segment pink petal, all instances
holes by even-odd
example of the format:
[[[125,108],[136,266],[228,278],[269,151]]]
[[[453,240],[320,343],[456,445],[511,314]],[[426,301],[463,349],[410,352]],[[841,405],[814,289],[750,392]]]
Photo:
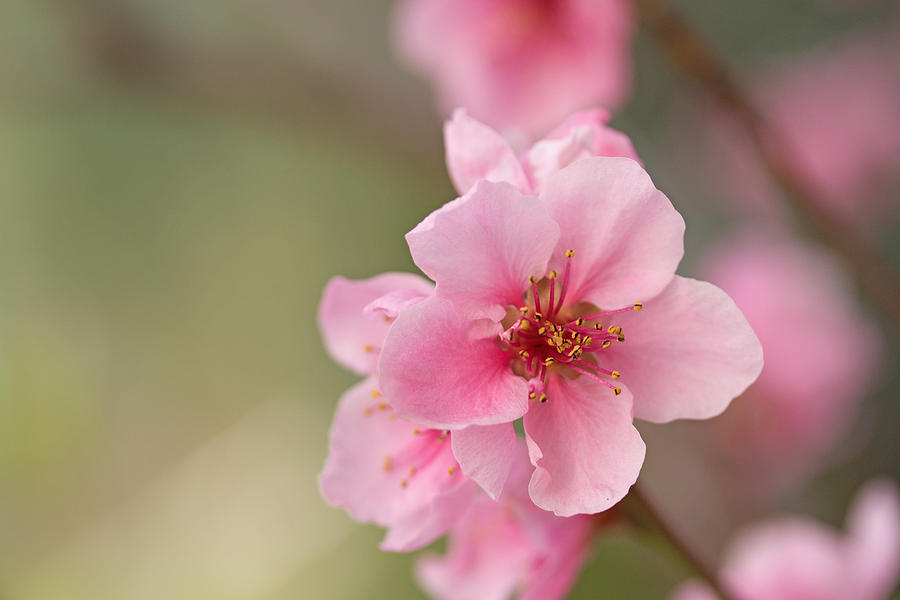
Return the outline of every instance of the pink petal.
[[[627,157],[641,163],[628,136],[607,126],[609,115],[605,110],[595,109],[574,114],[545,138],[534,145],[525,156],[522,162],[535,190],[540,191],[545,185],[550,176],[578,159],[593,156]]]
[[[900,501],[896,484],[885,479],[869,483],[858,495],[849,514],[847,527],[849,535],[848,544],[856,597],[860,600],[879,600],[888,596],[896,584],[900,573]]]
[[[645,304],[642,311],[631,311],[616,316],[613,322],[622,327],[626,341],[609,348],[607,367],[620,371],[622,378],[634,395],[634,411],[637,418],[658,422],[665,422],[679,418],[705,419],[719,414],[756,379],[762,369],[763,359],[759,341],[742,314],[731,299],[718,288],[709,283],[676,276],[661,294]]]
[[[472,426],[453,432],[451,440],[453,453],[465,475],[479,484],[494,501],[500,496],[516,457],[523,450],[511,422],[498,425],[486,426]]]
[[[620,500],[636,480],[644,459],[645,446],[632,422],[632,395],[625,389],[616,397],[609,388],[584,377],[572,381],[553,376],[549,381],[547,392],[549,399],[545,404],[532,404],[525,417],[524,424],[532,461],[536,468],[529,486],[530,495],[537,506],[561,516],[569,516],[580,513],[592,514],[608,509]]]
[[[452,119],[445,124],[444,129],[446,160],[450,176],[458,192],[463,195],[480,179],[509,182],[524,193],[531,193],[531,186],[516,155],[505,139],[494,130],[469,116],[464,109],[457,109],[454,113]]]
[[[445,556],[425,555],[416,564],[416,578],[429,596],[442,600],[507,600],[519,586],[528,572],[532,558],[537,549],[522,527],[516,512],[487,498],[482,498],[452,533]]]
[[[322,495],[329,504],[345,508],[352,518],[364,522],[372,522],[388,527],[404,522],[414,515],[419,517],[420,527],[433,526],[421,519],[433,503],[444,502],[442,509],[445,513],[457,509],[457,517],[467,507],[459,505],[456,489],[467,484],[463,476],[448,476],[448,468],[457,466],[448,443],[435,440],[435,432],[423,431],[416,435],[417,427],[409,422],[395,417],[384,397],[373,397],[373,390],[377,391],[377,384],[372,377],[349,389],[340,400],[330,434],[329,455],[319,479]],[[414,532],[406,525],[405,538],[411,538]],[[445,493],[455,495],[448,501],[440,500]],[[415,475],[410,473],[410,467],[416,467]]]
[[[684,221],[667,198],[655,188],[647,173],[634,160],[618,157],[593,157],[579,160],[550,177],[541,196],[560,227],[560,237],[552,263],[561,269],[565,250],[575,250],[568,297],[572,302],[586,301],[608,309],[620,308],[638,301],[646,301],[658,294],[670,281],[683,254]]]
[[[457,524],[478,496],[478,487],[470,480],[463,480],[459,477],[463,482],[446,492],[436,496],[432,502],[406,515],[391,526],[379,547],[384,551],[399,552],[408,552],[422,548],[446,533]]]
[[[379,366],[382,388],[398,415],[429,427],[457,429],[470,425],[490,425],[514,421],[525,413],[528,401],[526,381],[510,371],[509,356],[499,345],[495,339],[474,338],[469,334],[473,323],[456,312],[452,303],[439,297],[433,297],[407,309],[397,318],[385,342]]]
[[[438,286],[438,295],[453,301],[457,308],[471,318],[490,318],[498,322],[504,315],[507,306],[520,306],[529,276],[543,276],[551,253],[558,239],[558,228],[539,199],[523,195],[511,185],[481,180],[450,209],[437,211],[428,227],[417,228],[406,236],[414,261]]]
[[[325,347],[334,359],[344,366],[360,374],[368,374],[374,371],[380,349],[390,324],[390,319],[382,315],[364,314],[364,309],[373,301],[391,292],[402,292],[409,297],[424,297],[432,294],[433,286],[421,277],[405,273],[386,273],[364,280],[349,280],[343,277],[333,277],[326,286],[319,309],[318,320]]]

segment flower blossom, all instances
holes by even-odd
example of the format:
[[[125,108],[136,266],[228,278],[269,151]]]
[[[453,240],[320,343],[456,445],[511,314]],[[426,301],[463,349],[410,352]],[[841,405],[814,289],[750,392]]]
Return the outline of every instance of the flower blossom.
[[[441,600],[504,600],[516,593],[519,600],[555,600],[566,597],[587,558],[594,518],[583,515],[565,518],[555,516],[536,507],[529,499],[527,489],[530,466],[524,444],[520,442],[518,455],[508,483],[497,502],[482,495],[449,534],[446,556],[426,555],[420,558],[416,567],[417,579],[431,597]]]
[[[813,520],[804,518],[785,518],[756,525],[738,535],[726,556],[720,572],[723,586],[735,600],[887,600],[900,575],[900,502],[895,484],[884,479],[868,484],[859,494],[851,507],[847,521],[847,533],[843,535]],[[716,596],[703,584],[688,581],[677,589],[670,600],[715,600]]]
[[[785,159],[804,181],[816,200],[836,215],[855,225],[865,224],[875,216],[896,208],[900,167],[900,77],[891,60],[896,54],[896,48],[870,38],[849,41],[835,47],[816,51],[781,69],[761,76],[756,86],[755,98],[778,133]],[[766,174],[742,128],[714,110],[704,110],[701,118],[712,126],[706,128],[706,150],[715,167],[711,171],[717,174],[716,183],[727,196],[743,201],[744,206],[776,218],[781,218],[779,193]]]
[[[753,472],[752,486],[759,490],[763,481],[774,484],[794,478],[817,465],[852,422],[855,410],[865,397],[868,383],[873,382],[879,355],[878,337],[873,326],[864,319],[854,301],[848,281],[826,254],[774,231],[748,230],[713,248],[707,265],[701,271],[710,280],[723,288],[737,303],[758,335],[768,359],[759,379],[710,429],[719,445],[716,455],[724,457],[731,472],[737,462],[741,473]],[[840,332],[841,344],[832,343],[834,332]]]
[[[636,479],[644,458],[645,446],[633,424],[633,417],[659,422],[682,418],[707,418],[719,413],[758,376],[763,361],[758,340],[731,298],[713,285],[673,274],[683,254],[684,221],[635,160],[617,157],[585,157],[548,176],[538,195],[526,195],[510,183],[481,180],[459,198],[436,210],[406,236],[414,262],[437,284],[435,295],[401,312],[388,334],[379,361],[380,382],[398,415],[433,428],[455,430],[479,425],[478,450],[457,458],[464,473],[476,472],[510,454],[512,422],[524,416],[524,430],[534,471],[529,486],[531,498],[540,507],[562,516],[606,510],[621,499]]]
[[[394,31],[398,53],[412,68],[433,80],[442,109],[448,112],[455,107],[464,106],[477,118],[504,132],[517,130],[529,136],[544,131],[573,111],[596,104],[616,109],[626,97],[630,83],[630,40],[633,27],[630,6],[624,0],[405,0],[396,7]]]
[[[492,128],[470,117],[465,109],[457,109],[444,127],[444,134],[448,172],[458,192],[464,195],[480,178],[492,181],[505,181],[514,185],[524,194],[538,194],[549,176],[580,158],[592,156],[620,156],[640,160],[628,136],[607,126],[610,116],[606,110],[590,109],[573,114],[519,157],[511,144]]]
[[[352,517],[363,522],[371,522],[389,528],[381,549],[397,551],[411,550],[426,545],[447,531],[467,509],[477,494],[477,486],[461,474],[451,448],[449,431],[423,428],[396,416],[387,397],[382,394],[375,371],[379,352],[391,323],[401,311],[433,294],[433,285],[418,276],[400,273],[387,273],[367,280],[352,281],[339,277],[333,278],[326,287],[320,308],[319,321],[325,345],[336,361],[367,378],[346,392],[340,400],[330,434],[330,453],[320,477],[321,493],[330,504],[345,508]]]

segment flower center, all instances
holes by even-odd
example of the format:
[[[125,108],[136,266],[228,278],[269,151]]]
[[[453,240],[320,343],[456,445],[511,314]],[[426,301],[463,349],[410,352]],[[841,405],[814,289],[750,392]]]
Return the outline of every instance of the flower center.
[[[441,471],[452,477],[460,468],[449,448],[451,431],[425,428],[410,428],[410,439],[394,452],[383,456],[382,469],[387,476],[397,480],[400,487],[406,489],[419,477],[426,473],[426,478],[434,482],[437,474]],[[373,418],[388,418],[392,421],[399,420],[387,402],[379,401],[364,409],[365,416]],[[381,399],[381,392],[374,388],[371,392],[373,400]]]
[[[529,380],[529,398],[541,402],[547,402],[546,383],[552,370],[567,378],[585,376],[606,385],[618,396],[622,389],[606,379],[617,380],[621,375],[619,371],[604,368],[599,365],[600,353],[610,347],[613,342],[622,343],[625,339],[622,328],[613,324],[606,327],[600,321],[618,314],[643,308],[641,303],[614,310],[602,311],[589,304],[565,305],[574,250],[567,250],[565,268],[561,280],[557,271],[553,270],[543,280],[533,276],[529,279],[530,287],[523,293],[527,303],[518,309],[518,316],[502,335],[502,341],[519,359],[513,363],[513,370]]]

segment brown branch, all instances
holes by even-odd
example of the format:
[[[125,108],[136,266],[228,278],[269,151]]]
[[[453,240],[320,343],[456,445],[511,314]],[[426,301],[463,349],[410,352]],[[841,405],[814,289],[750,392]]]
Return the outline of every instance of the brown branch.
[[[641,484],[637,483],[632,488],[625,500],[637,510],[638,514],[633,516],[636,524],[643,525],[648,529],[652,529],[669,544],[679,557],[699,576],[703,579],[722,600],[731,600],[729,593],[722,587],[716,575],[681,536],[675,531],[658,510],[645,493]]]
[[[676,66],[699,84],[726,109],[747,132],[760,159],[774,181],[779,185],[795,214],[803,217],[823,241],[842,257],[850,268],[860,289],[871,303],[881,312],[893,328],[895,335],[900,335],[900,275],[878,255],[856,231],[817,201],[804,177],[785,153],[787,148],[777,131],[770,127],[740,88],[724,64],[697,33],[678,15],[666,7],[663,0],[632,0],[642,23]]]

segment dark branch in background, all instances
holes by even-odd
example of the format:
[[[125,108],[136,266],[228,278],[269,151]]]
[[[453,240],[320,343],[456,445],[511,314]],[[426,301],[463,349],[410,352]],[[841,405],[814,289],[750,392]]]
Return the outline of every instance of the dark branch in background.
[[[75,53],[102,76],[120,84],[144,88],[202,110],[216,108],[245,113],[280,123],[327,130],[353,131],[358,138],[388,145],[410,164],[426,167],[433,163],[430,151],[439,156],[440,148],[431,131],[415,124],[432,123],[431,107],[425,104],[420,111],[405,104],[402,110],[394,110],[400,99],[379,97],[380,92],[350,77],[341,77],[286,53],[233,43],[217,44],[186,39],[155,26],[121,0],[51,0],[63,17]]]
[[[690,546],[671,526],[657,509],[645,493],[642,485],[639,481],[631,489],[624,501],[628,506],[630,515],[633,523],[640,528],[654,533],[666,542],[675,552],[715,593],[722,600],[732,600],[731,596],[721,585],[716,575],[694,551]]]
[[[664,5],[665,0],[633,0],[642,24],[655,39],[671,62],[698,83],[729,112],[747,132],[760,159],[772,178],[781,188],[795,213],[804,218],[819,237],[846,261],[864,295],[883,315],[893,328],[895,336],[900,334],[900,277],[855,231],[816,200],[805,179],[786,155],[787,146],[750,102],[722,62],[696,32],[681,18]]]

